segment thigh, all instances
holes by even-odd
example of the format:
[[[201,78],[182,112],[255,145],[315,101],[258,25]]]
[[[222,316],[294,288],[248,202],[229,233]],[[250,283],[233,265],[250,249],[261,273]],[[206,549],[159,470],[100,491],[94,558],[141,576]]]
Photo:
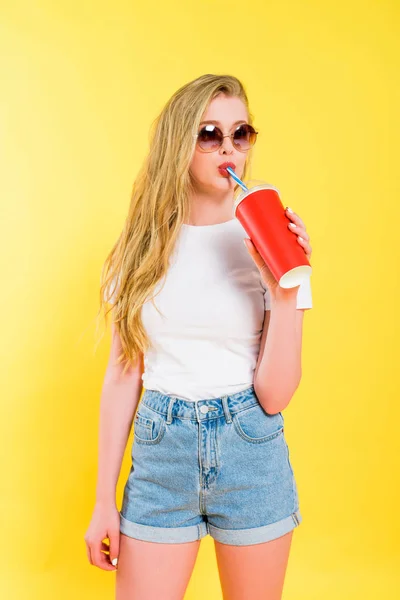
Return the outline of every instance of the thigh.
[[[200,540],[178,544],[151,542],[144,541],[129,537],[121,533],[118,563],[118,567],[116,571],[116,600],[182,600],[194,567],[200,544]]]
[[[271,541],[258,544],[236,546],[221,543],[214,540],[218,569],[224,600],[267,600],[281,600],[282,593],[291,544],[293,531]]]

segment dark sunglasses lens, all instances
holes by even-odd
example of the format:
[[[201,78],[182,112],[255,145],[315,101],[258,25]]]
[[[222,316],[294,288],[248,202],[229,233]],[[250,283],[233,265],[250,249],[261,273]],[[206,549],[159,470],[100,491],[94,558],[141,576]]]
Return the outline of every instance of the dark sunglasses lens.
[[[220,147],[222,140],[222,133],[219,128],[212,125],[207,125],[202,128],[198,135],[198,142],[201,148],[207,151],[212,151],[217,149]]]
[[[257,134],[252,126],[247,124],[244,124],[239,126],[234,133],[234,145],[240,150],[246,150],[253,146],[256,140]]]

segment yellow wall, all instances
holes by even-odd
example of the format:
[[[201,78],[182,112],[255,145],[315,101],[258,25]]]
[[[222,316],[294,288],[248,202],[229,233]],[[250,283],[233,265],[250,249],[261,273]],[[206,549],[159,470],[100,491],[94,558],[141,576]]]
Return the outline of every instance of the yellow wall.
[[[399,205],[399,3],[392,1],[301,2],[175,1],[166,3],[3,0],[0,5],[0,142],[2,314],[1,375],[1,465],[0,510],[2,545],[0,596],[8,600],[113,598],[115,574],[91,567],[87,560],[84,538],[93,506],[96,482],[98,403],[109,346],[108,335],[94,353],[100,267],[120,231],[127,210],[132,182],[146,152],[150,125],[167,99],[181,85],[204,73],[231,73],[243,79],[260,132],[252,175],[278,185],[284,202],[301,216],[311,237],[313,309],[304,314],[303,381],[285,414],[286,432],[299,489],[303,522],[294,534],[285,588],[285,600],[397,599],[395,573],[399,558],[399,433]],[[186,598],[221,598],[211,537],[204,539]],[[127,449],[118,488],[120,499],[130,459]]]

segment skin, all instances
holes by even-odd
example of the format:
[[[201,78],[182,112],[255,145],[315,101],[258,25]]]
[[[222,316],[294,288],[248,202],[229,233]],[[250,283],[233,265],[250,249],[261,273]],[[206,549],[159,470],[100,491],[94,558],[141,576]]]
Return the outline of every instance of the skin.
[[[205,152],[196,145],[194,154],[189,171],[192,178],[195,191],[191,198],[191,225],[210,225],[224,222],[233,218],[234,189],[236,184],[232,177],[223,177],[218,170],[218,164],[230,161],[236,165],[235,171],[240,178],[243,172],[248,153],[237,150],[229,137],[225,137],[222,146],[214,152]],[[232,124],[239,119],[248,122],[247,109],[242,101],[236,97],[229,97],[221,94],[211,101],[201,120],[219,120],[218,125],[226,136],[237,128]]]
[[[193,570],[200,545],[200,540],[179,544],[167,544],[142,541],[120,534],[119,560],[116,576],[116,600],[129,600],[136,598],[142,600],[183,600]],[[214,542],[220,581],[224,600],[281,600],[282,593],[292,539],[293,531],[266,543],[243,546],[236,546]],[[235,171],[241,178],[248,153],[237,151],[229,137],[225,137],[222,146],[214,152],[206,153],[196,146],[190,169],[195,191],[191,198],[192,211],[190,225],[210,225],[224,222],[233,218],[234,188],[236,184],[231,177],[223,178],[216,167],[223,162],[231,161],[237,165]],[[247,109],[241,100],[221,94],[211,101],[201,120],[217,119],[225,136],[234,130],[233,123],[238,120],[248,121]],[[264,280],[273,293],[279,294],[282,288],[278,289],[271,273],[249,239],[248,249]],[[311,257],[311,248],[304,223],[296,214],[286,211],[287,217],[297,225],[296,233],[307,255]]]
[[[232,177],[226,178],[221,175],[218,170],[218,165],[226,161],[232,161],[236,166],[235,172],[241,179],[247,157],[247,152],[238,151],[233,145],[230,137],[225,137],[222,146],[214,152],[204,152],[197,145],[194,154],[189,171],[194,183],[195,191],[191,198],[191,218],[190,225],[210,225],[224,222],[233,218],[234,188],[236,184]],[[201,120],[217,120],[225,136],[235,129],[234,123],[239,120],[248,121],[248,115],[246,107],[241,99],[221,94],[211,101]],[[279,294],[297,294],[298,287],[285,290],[279,286],[268,267],[249,238],[245,238],[246,247],[256,264],[264,281],[274,295]],[[288,228],[295,233],[307,256],[310,260],[312,250],[304,222],[297,214],[286,209],[286,215],[290,221]]]

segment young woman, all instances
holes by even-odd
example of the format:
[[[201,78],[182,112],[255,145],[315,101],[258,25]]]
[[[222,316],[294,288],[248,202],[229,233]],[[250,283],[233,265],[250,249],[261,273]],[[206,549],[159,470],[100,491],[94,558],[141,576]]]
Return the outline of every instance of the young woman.
[[[257,137],[244,87],[236,77],[206,74],[183,86],[172,96],[155,122],[148,155],[134,184],[129,212],[121,235],[106,260],[102,276],[101,299],[112,303],[112,345],[101,397],[98,480],[95,509],[85,538],[89,562],[105,570],[114,570],[117,557],[116,600],[183,599],[196,560],[201,538],[210,533],[214,540],[219,574],[225,600],[281,599],[293,530],[301,521],[296,484],[284,435],[282,410],[287,406],[301,379],[301,341],[304,310],[312,307],[310,281],[290,290],[280,288],[233,213],[235,182],[224,169],[230,163],[240,178],[247,180],[252,149]],[[116,487],[121,464],[132,423],[134,427],[131,470],[125,486],[121,512],[116,507]],[[296,213],[286,211],[289,226],[310,259],[312,247],[304,224]]]

